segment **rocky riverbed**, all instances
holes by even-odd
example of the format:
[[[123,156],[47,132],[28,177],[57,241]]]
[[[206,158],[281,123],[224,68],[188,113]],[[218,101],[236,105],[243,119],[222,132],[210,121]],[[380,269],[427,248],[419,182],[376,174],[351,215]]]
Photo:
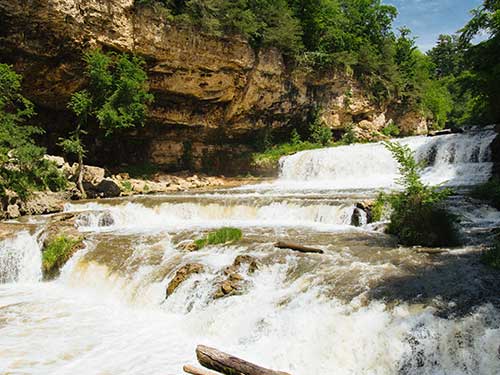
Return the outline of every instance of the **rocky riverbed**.
[[[200,191],[215,188],[234,187],[249,183],[254,183],[261,180],[250,177],[242,177],[208,176],[200,174],[191,174],[187,172],[182,172],[175,174],[170,174],[159,172],[152,174],[146,178],[133,178],[127,173],[111,173],[105,169],[100,167],[85,165],[83,172],[83,184],[88,199],[114,198],[124,196],[170,193],[195,190]],[[8,191],[1,203],[0,219],[13,219],[26,215],[40,215],[61,212],[65,204],[71,201],[81,200],[82,196],[76,185],[78,165],[76,163],[71,165],[61,157],[45,155],[45,158],[53,162],[69,181],[66,190],[59,192],[42,191],[33,192],[27,200],[22,200],[14,191]]]

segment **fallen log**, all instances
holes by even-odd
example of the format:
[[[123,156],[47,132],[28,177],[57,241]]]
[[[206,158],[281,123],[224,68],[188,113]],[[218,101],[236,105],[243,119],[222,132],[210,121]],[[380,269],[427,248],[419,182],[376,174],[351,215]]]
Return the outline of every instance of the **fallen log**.
[[[197,359],[201,365],[212,370],[214,370],[226,375],[289,375],[291,374],[272,370],[261,367],[241,359],[219,351],[216,349],[201,345],[199,345],[196,350]]]
[[[322,254],[325,252],[322,250],[317,248],[313,248],[304,246],[297,244],[286,242],[278,241],[280,242],[275,243],[274,246],[281,249],[288,249],[296,251],[303,253],[315,253]]]
[[[219,375],[209,371],[208,371],[204,369],[200,369],[193,366],[187,365],[186,364],[183,368],[184,372],[194,375]]]

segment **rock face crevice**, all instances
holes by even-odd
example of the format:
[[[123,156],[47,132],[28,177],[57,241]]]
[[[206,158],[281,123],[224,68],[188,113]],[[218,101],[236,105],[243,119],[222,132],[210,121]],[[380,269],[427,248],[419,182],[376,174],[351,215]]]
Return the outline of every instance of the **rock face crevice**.
[[[280,53],[275,49],[253,50],[246,41],[238,37],[215,37],[169,23],[159,7],[134,6],[134,0],[0,0],[0,61],[12,64],[17,72],[23,73],[25,94],[37,104],[42,122],[48,131],[46,142],[49,149],[56,143],[58,137],[71,129],[72,117],[65,109],[70,95],[84,85],[82,55],[89,48],[100,47],[104,49],[140,54],[146,60],[150,87],[155,96],[145,128],[122,135],[119,150],[114,149],[110,158],[111,146],[104,141],[91,145],[93,162],[151,162],[169,169],[216,169],[225,173],[244,169],[253,146],[258,143],[263,129],[279,130],[306,120],[312,108],[320,108],[323,121],[333,129],[342,129],[351,122],[359,123],[362,135],[369,135],[380,130],[390,121],[394,121],[408,134],[425,132],[425,119],[417,113],[402,113],[391,107],[391,103],[381,106],[373,103],[361,85],[349,76],[338,73],[319,73],[286,66]]]

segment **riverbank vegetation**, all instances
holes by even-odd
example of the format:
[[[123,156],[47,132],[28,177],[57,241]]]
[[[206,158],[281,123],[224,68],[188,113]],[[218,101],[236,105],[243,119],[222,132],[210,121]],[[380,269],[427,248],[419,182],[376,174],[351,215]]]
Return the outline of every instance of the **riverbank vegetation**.
[[[0,197],[5,197],[10,191],[18,195],[22,199],[26,199],[33,190],[52,190],[57,191],[63,189],[66,185],[65,179],[51,162],[43,158],[46,149],[37,145],[35,141],[35,137],[43,133],[42,129],[32,124],[35,113],[34,105],[21,94],[21,76],[15,73],[10,66],[0,63]]]
[[[471,196],[474,198],[483,200],[489,203],[496,208],[500,210],[500,177],[495,177],[487,182],[476,187],[471,191]]]
[[[490,266],[499,270],[500,270],[500,238],[497,236],[492,246],[483,254],[482,259],[484,263]]]
[[[401,244],[410,246],[417,245],[432,247],[458,245],[458,239],[456,224],[456,218],[444,206],[444,200],[449,197],[452,192],[448,189],[426,185],[421,181],[420,173],[424,166],[416,160],[413,152],[408,146],[386,141],[385,145],[399,165],[399,171],[402,177],[396,182],[402,187],[403,191],[380,195],[375,206],[377,210],[376,214],[380,217],[383,205],[388,205],[391,210],[389,223],[385,232],[397,236]]]

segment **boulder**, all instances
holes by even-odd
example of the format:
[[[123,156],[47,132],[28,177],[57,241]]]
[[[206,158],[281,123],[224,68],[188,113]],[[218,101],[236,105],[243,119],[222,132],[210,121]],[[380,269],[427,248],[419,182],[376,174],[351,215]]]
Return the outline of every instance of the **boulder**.
[[[12,205],[8,205],[6,211],[7,217],[11,219],[17,218],[22,215],[21,214],[19,208],[20,207],[16,204],[10,204]]]
[[[251,274],[255,272],[255,271],[259,269],[259,267],[257,259],[249,255],[240,255],[235,258],[235,259],[233,263],[233,266],[238,268],[243,264],[248,264],[248,272]]]
[[[112,215],[108,210],[101,215],[99,217],[98,222],[98,226],[101,227],[106,227],[114,225],[115,221]]]
[[[184,266],[177,270],[176,274],[170,282],[167,287],[166,292],[166,298],[172,295],[179,286],[182,283],[186,280],[193,274],[198,274],[204,272],[204,265],[197,263],[191,263]]]
[[[63,211],[64,207],[65,199],[64,195],[62,193],[48,192],[34,192],[27,201],[20,203],[20,209],[22,214],[31,215],[39,215],[55,213]]]
[[[105,175],[105,171],[103,168],[92,166],[84,165],[83,170],[83,182],[92,184],[93,185],[98,185],[100,182],[104,180]]]
[[[56,165],[57,168],[63,168],[66,163],[63,157],[51,155],[44,155],[43,159],[48,161],[51,162]]]
[[[100,183],[95,186],[95,189],[99,197],[108,198],[115,197],[119,197],[121,193],[121,190],[117,183],[111,179],[103,179]]]
[[[254,257],[247,255],[238,255],[235,259],[232,265],[231,265],[223,269],[224,278],[220,278],[213,296],[214,299],[222,298],[230,295],[241,294],[244,289],[251,283],[245,280],[243,276],[239,272],[241,265],[248,264],[248,273],[253,273],[258,267],[257,261]]]

